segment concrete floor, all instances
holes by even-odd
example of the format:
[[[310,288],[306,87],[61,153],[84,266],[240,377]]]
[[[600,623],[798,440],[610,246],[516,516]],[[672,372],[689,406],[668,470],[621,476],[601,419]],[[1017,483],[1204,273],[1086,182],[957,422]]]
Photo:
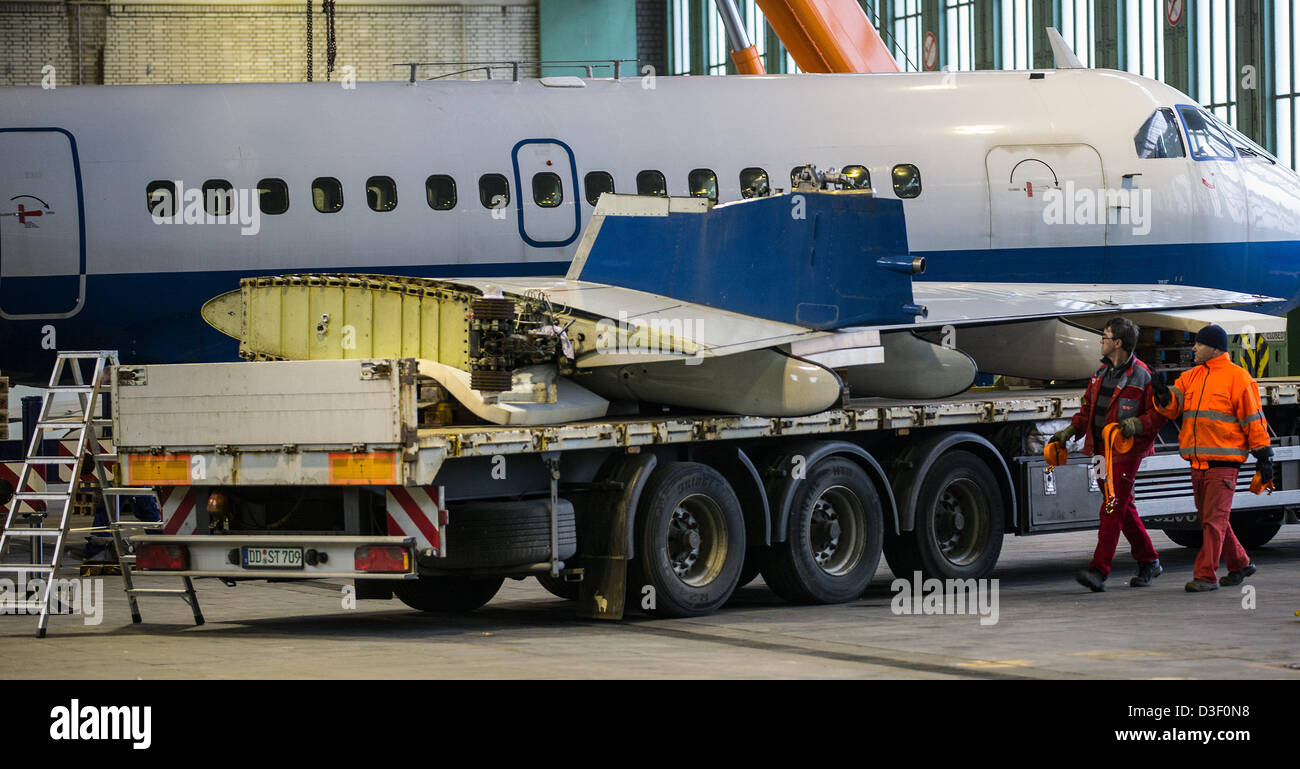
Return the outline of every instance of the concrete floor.
[[[545,592],[535,580],[509,581],[491,603],[471,615],[447,617],[415,613],[396,601],[360,601],[355,609],[342,608],[341,582],[245,583],[231,589],[209,579],[197,583],[207,625],[193,627],[187,605],[173,598],[143,597],[144,625],[132,626],[118,577],[105,578],[103,624],[89,627],[73,616],[53,616],[46,640],[32,638],[35,617],[0,616],[0,679],[46,678],[241,679],[276,678],[991,678],[1147,678],[1300,679],[1300,526],[1289,526],[1269,545],[1251,554],[1261,571],[1245,583],[1254,589],[1255,609],[1244,608],[1241,587],[1193,596],[1182,591],[1195,554],[1152,533],[1167,571],[1149,590],[1126,586],[1135,565],[1126,553],[1118,557],[1108,592],[1093,595],[1078,586],[1071,575],[1088,561],[1096,537],[1092,532],[1007,539],[995,577],[1000,580],[998,623],[985,627],[976,616],[895,615],[891,610],[890,574],[884,564],[867,595],[852,604],[810,607],[786,605],[758,581],[738,591],[729,606],[712,617],[658,621],[635,613],[623,622],[576,621],[570,604]],[[150,578],[151,586],[172,587],[179,581]]]

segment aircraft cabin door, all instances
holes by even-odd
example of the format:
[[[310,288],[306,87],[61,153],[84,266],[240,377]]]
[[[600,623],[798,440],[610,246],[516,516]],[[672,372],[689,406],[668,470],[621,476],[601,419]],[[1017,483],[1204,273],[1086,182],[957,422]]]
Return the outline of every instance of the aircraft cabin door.
[[[53,128],[17,129],[0,127],[0,319],[52,319],[70,317],[80,310],[85,290],[85,253],[82,190],[75,139],[65,130]]]
[[[575,159],[572,151],[565,143],[552,139],[529,139],[518,142],[513,149],[512,156],[516,193],[518,226],[521,237],[528,245],[539,248],[567,246],[579,236],[581,211]]]
[[[1063,281],[1067,273],[1080,274],[1092,263],[1101,271],[1106,229],[1106,204],[1101,159],[1095,149],[1086,144],[1059,144],[1055,145],[1013,145],[992,147],[986,157],[990,206],[991,244],[992,249],[1036,249],[1028,257],[1035,260],[1045,278],[1056,273]],[[1096,252],[1075,252],[1066,250],[1075,247],[1096,247]]]

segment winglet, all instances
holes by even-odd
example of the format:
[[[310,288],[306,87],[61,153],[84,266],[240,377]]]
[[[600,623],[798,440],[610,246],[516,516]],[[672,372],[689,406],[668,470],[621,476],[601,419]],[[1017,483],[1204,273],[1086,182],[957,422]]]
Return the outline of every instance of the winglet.
[[[1057,29],[1053,27],[1047,27],[1046,29],[1056,64],[1056,68],[1060,69],[1073,68],[1086,68],[1062,37]]]

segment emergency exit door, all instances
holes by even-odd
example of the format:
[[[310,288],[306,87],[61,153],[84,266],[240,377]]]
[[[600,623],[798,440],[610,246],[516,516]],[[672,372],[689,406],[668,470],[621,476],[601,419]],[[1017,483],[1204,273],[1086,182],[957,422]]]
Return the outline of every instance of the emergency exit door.
[[[54,128],[0,128],[0,317],[8,319],[50,319],[70,317],[80,309],[85,291],[85,253],[81,182],[75,139],[65,130]]]
[[[520,235],[527,244],[534,247],[561,247],[572,243],[579,235],[581,210],[575,160],[572,150],[564,143],[553,139],[529,139],[516,143],[512,153],[517,205],[517,216]]]
[[[986,157],[990,206],[991,244],[993,248],[1026,248],[1088,246],[1105,246],[1107,212],[1101,159],[1094,148],[1083,144],[997,146],[991,149]]]

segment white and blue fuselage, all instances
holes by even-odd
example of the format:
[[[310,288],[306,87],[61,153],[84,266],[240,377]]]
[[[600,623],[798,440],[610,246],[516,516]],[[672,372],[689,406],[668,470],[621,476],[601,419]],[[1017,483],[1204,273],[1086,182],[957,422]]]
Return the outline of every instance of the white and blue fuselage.
[[[928,261],[927,280],[1093,283],[1176,283],[1286,297],[1278,312],[1300,304],[1300,178],[1230,130],[1215,124],[1187,96],[1161,83],[1113,70],[1007,72],[414,83],[185,85],[0,89],[0,371],[47,370],[53,349],[116,348],[128,362],[232,359],[235,345],[199,319],[200,304],[252,275],[332,271],[437,277],[564,274],[598,191],[646,192],[661,174],[667,195],[706,194],[714,184],[719,201],[740,199],[743,190],[788,189],[795,166],[864,167],[879,197],[903,197],[910,250]],[[237,193],[229,222],[208,223],[197,191],[226,183]],[[176,213],[156,207],[166,184],[177,190]]]

